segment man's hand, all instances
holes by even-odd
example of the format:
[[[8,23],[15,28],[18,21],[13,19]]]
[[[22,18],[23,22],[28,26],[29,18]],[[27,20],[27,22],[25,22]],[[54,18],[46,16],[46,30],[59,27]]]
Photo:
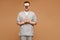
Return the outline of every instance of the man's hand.
[[[27,17],[24,21],[25,23],[29,23],[30,21]]]
[[[24,24],[24,22],[19,22],[16,24],[20,25]]]
[[[35,24],[37,23],[30,20],[27,18],[26,17],[25,23],[29,23],[34,25]]]
[[[26,18],[24,21],[20,22],[18,22],[19,25],[26,24],[24,23],[29,23],[33,25],[37,23],[30,20],[31,19]]]
[[[26,17],[26,22],[30,23],[29,22],[31,21],[27,18]]]
[[[26,24],[24,23],[29,23],[30,21],[27,17],[25,20],[17,23],[19,25]]]

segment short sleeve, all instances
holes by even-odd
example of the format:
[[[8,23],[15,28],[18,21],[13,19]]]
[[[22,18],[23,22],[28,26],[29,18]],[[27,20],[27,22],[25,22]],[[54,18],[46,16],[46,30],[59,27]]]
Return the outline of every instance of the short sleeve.
[[[33,11],[33,15],[32,20],[34,22],[36,22],[36,18],[37,20],[36,15]]]
[[[21,21],[20,14],[21,13],[18,13],[16,21],[19,22]]]

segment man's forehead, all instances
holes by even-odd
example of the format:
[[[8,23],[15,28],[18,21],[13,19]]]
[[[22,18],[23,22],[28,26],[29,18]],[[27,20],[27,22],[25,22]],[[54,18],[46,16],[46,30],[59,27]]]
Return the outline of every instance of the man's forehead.
[[[28,6],[29,6],[29,3],[26,3],[23,5]]]

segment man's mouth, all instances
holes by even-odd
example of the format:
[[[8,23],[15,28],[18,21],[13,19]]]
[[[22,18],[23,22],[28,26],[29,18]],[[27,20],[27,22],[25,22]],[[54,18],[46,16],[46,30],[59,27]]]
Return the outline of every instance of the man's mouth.
[[[29,6],[25,6],[26,10],[28,7]]]

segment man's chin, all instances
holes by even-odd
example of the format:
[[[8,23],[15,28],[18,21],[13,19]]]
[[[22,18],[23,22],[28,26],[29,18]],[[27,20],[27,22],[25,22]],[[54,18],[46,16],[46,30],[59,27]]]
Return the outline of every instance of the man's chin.
[[[27,11],[28,11],[28,9],[24,9]]]

